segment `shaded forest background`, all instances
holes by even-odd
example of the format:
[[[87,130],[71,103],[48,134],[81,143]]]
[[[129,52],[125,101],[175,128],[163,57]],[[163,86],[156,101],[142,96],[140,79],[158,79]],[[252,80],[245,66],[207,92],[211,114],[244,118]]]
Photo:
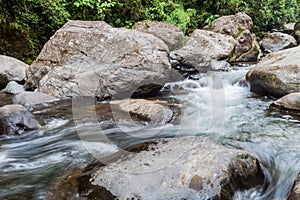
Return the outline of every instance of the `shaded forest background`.
[[[103,20],[115,27],[122,27],[131,28],[138,21],[146,20],[160,21],[170,23],[180,27],[184,32],[187,35],[197,28],[201,28],[213,21],[214,19],[224,15],[230,15],[242,11],[252,17],[254,24],[253,31],[258,34],[270,31],[274,28],[278,28],[286,23],[299,21],[300,0],[198,0],[191,0],[187,1],[181,0],[0,0],[0,54],[9,55],[24,61],[30,64],[36,57],[47,40],[69,19],[78,20]]]

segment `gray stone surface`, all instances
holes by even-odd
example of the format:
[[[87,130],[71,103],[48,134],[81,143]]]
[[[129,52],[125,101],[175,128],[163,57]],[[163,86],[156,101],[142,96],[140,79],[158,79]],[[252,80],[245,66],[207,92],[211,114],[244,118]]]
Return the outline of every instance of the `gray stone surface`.
[[[8,56],[0,55],[0,89],[1,89],[5,88],[8,82],[13,81],[22,81],[24,80],[26,76],[25,72],[28,67],[28,65],[19,60],[16,59]]]
[[[2,107],[0,107],[0,134],[9,135],[20,135],[26,132],[27,131],[36,129],[40,128],[40,127],[39,123],[31,113],[24,107],[20,105],[6,105]]]
[[[284,108],[294,110],[300,110],[300,92],[296,93],[292,93],[284,96],[274,102],[274,105]]]
[[[220,199],[224,200],[231,199],[235,191],[239,188],[247,188],[262,184],[263,180],[263,176],[258,165],[258,161],[250,154],[244,151],[232,149],[213,142],[204,138],[187,137],[185,138],[165,139],[147,146],[139,145],[144,149],[138,153],[123,157],[95,171],[90,180],[93,186],[98,187],[98,193],[96,197],[100,198],[108,192],[117,198],[124,199],[129,198],[146,199]]]
[[[287,94],[291,93],[300,92],[300,47],[298,46],[296,47],[276,52],[269,54],[264,58],[253,68],[247,73],[246,78],[250,83],[251,91],[264,95],[269,95],[277,97],[281,97]]]
[[[148,124],[155,125],[163,125],[171,121],[174,115],[172,111],[167,107],[160,104],[158,100],[157,101],[153,101],[141,99],[127,99],[129,100],[124,100],[114,101],[110,102],[113,111],[114,119],[116,122],[121,121],[126,121],[126,123],[131,122],[133,117]]]
[[[297,46],[297,42],[295,38],[292,36],[284,33],[278,32],[272,32],[274,33],[270,33],[259,42],[261,43],[259,43],[263,50],[264,51],[267,53],[278,51],[289,48]]]
[[[3,92],[12,94],[16,94],[21,93],[25,91],[23,85],[21,85],[14,81],[10,81],[7,85],[2,91]]]
[[[114,99],[129,98],[131,95],[142,96],[157,92],[163,85],[171,79],[172,69],[170,64],[168,55],[169,53],[167,45],[160,39],[152,35],[138,31],[121,28],[112,28],[104,22],[95,21],[91,22],[81,21],[68,21],[61,29],[56,32],[46,44],[38,57],[27,71],[28,80],[25,85],[26,88],[37,88],[38,91],[58,97],[67,96],[95,96],[101,99]]]
[[[143,32],[152,34],[161,39],[168,45],[170,51],[176,50],[182,46],[183,38],[184,40],[184,35],[181,29],[171,24],[161,23],[163,22],[156,22],[147,20],[138,23],[134,26],[134,30],[137,30]]]
[[[182,66],[191,67],[195,68],[198,72],[205,72],[210,70],[214,70],[215,66],[213,66],[213,62],[224,59],[224,60],[228,59],[231,55],[234,49],[236,43],[233,37],[219,33],[211,32],[213,31],[199,30],[195,30],[187,41],[185,45],[181,48],[170,53],[170,55],[172,62],[172,67],[175,68],[178,66]]]
[[[234,15],[223,16],[214,20],[210,25],[203,28],[206,30],[210,30],[219,33],[225,34],[234,37],[237,43],[233,53],[229,61],[235,62],[256,61],[259,56],[261,52],[255,34],[251,33],[251,29],[253,26],[253,22],[250,16],[243,12],[239,12]]]
[[[14,104],[18,104],[30,109],[35,106],[39,104],[50,103],[48,102],[58,101],[59,99],[49,95],[39,92],[33,92],[27,91],[18,94],[14,96],[13,101]]]

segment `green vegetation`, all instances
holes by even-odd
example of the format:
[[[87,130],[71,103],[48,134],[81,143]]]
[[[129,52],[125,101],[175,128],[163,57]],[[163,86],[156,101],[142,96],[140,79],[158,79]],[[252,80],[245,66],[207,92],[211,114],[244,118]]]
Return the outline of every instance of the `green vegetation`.
[[[242,11],[251,16],[254,22],[254,32],[264,32],[269,31],[274,28],[279,28],[282,24],[299,20],[300,0],[266,0],[262,1],[248,0],[189,0],[191,1],[178,0],[80,0],[0,0],[0,54],[10,55],[29,63],[33,61],[45,43],[68,19],[87,20],[103,20],[113,26],[130,28],[137,22],[145,19],[170,23],[180,27],[187,34],[197,28],[201,28],[210,23],[216,18],[225,15],[230,15]]]

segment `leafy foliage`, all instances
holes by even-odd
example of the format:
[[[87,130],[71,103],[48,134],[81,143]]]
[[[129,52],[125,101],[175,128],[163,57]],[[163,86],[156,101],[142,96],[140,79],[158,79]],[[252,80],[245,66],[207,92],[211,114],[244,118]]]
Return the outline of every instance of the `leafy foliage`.
[[[0,0],[0,54],[10,55],[30,63],[34,60],[44,44],[50,37],[57,30],[69,19],[86,20],[103,20],[113,26],[131,28],[137,21],[146,20],[160,21],[173,24],[181,28],[187,34],[197,28],[201,28],[210,23],[215,19],[224,15],[231,15],[241,11],[246,13],[253,19],[255,32],[268,31],[279,27],[285,23],[299,21],[299,10],[300,0],[266,0],[262,1],[248,0],[189,0],[191,1],[178,0],[79,0]]]
[[[46,1],[42,0],[14,0],[8,1],[4,0],[0,0],[0,19],[1,25],[0,29],[1,37],[0,41],[1,49],[1,54],[10,55],[30,63],[36,57],[37,53],[41,50],[42,46],[49,38],[53,34],[54,30],[58,29],[66,20],[71,15],[63,8],[66,4],[66,0],[50,0]]]
[[[165,22],[176,25],[176,26],[180,27],[183,31],[183,32],[187,33],[188,31],[197,27],[196,13],[197,13],[196,9],[189,8],[185,10],[183,4],[178,4],[174,5],[175,9],[171,12],[170,11],[170,15],[168,15],[166,20],[165,21]]]

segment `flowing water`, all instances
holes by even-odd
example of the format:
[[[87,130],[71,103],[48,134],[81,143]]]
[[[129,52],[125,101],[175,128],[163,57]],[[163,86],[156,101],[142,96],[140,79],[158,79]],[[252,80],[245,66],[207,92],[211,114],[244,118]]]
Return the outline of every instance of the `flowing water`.
[[[259,97],[249,91],[249,88],[240,84],[239,80],[244,77],[249,68],[241,68],[232,72],[212,73],[197,81],[189,80],[165,85],[171,92],[167,97],[177,99],[180,104],[174,103],[181,111],[180,120],[176,125],[169,124],[161,127],[155,127],[145,124],[127,124],[123,122],[116,123],[111,119],[106,119],[98,122],[94,117],[81,120],[78,116],[74,116],[74,101],[72,107],[70,101],[59,107],[51,105],[41,110],[34,110],[33,113],[45,121],[44,129],[30,132],[22,136],[0,136],[0,199],[45,199],[47,190],[57,179],[78,166],[83,166],[98,157],[108,155],[122,148],[128,147],[139,142],[162,137],[178,137],[186,135],[194,135],[198,137],[206,136],[216,140],[221,143],[246,150],[257,156],[266,175],[266,180],[263,186],[245,191],[238,191],[233,198],[239,200],[249,199],[262,200],[282,200],[287,198],[294,181],[300,169],[300,113],[284,112],[269,107],[274,100],[267,97]],[[11,97],[1,96],[0,105],[11,103]]]

